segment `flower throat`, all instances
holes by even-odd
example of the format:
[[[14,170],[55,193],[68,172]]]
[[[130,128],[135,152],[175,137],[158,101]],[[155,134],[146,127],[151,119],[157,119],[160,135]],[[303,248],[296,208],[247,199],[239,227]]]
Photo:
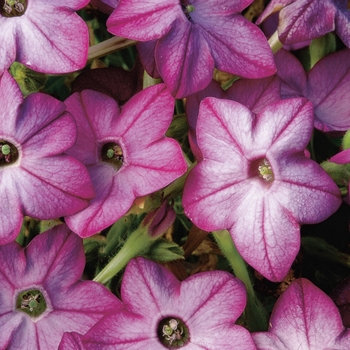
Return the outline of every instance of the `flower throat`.
[[[21,16],[25,13],[27,6],[27,1],[25,0],[0,0],[0,11],[2,16],[10,18],[10,17],[14,17]]]

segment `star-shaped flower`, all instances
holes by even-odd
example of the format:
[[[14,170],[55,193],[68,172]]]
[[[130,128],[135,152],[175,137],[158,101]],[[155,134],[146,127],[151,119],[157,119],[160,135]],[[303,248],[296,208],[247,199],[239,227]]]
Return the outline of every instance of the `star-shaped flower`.
[[[88,29],[85,23],[75,12],[88,4],[89,0],[67,0],[62,3],[58,1],[32,0],[6,0],[1,2],[0,15],[0,30],[1,34],[0,49],[0,75],[15,61],[19,62],[36,71],[47,73],[64,73],[83,68],[86,63],[89,40]]]
[[[84,237],[90,236],[112,224],[127,212],[136,198],[152,193],[164,187],[186,172],[187,166],[178,143],[174,140],[164,136],[172,120],[174,107],[174,100],[163,83],[144,90],[137,94],[121,107],[110,97],[92,90],[87,90],[72,95],[65,101],[67,108],[73,115],[77,123],[78,129],[77,142],[67,153],[75,157],[87,166],[89,172],[96,191],[96,196],[87,208],[74,215],[66,217],[67,224],[73,231]]]
[[[63,350],[82,349],[96,349],[96,343],[102,348],[129,349],[127,350],[145,349],[160,350],[168,348],[195,349],[208,349],[227,350],[225,349],[256,350],[250,335],[246,328],[233,324],[243,311],[246,303],[246,295],[243,283],[225,271],[213,271],[196,274],[181,282],[176,279],[167,269],[143,258],[138,258],[129,262],[124,275],[121,290],[122,300],[126,310],[121,312],[118,310],[105,317],[82,337],[75,334],[65,334],[59,349]]]
[[[245,77],[256,78],[266,77],[274,74],[275,68],[271,50],[265,37],[258,27],[247,20],[241,15],[241,11],[250,4],[252,0],[239,1],[235,0],[229,3],[225,0],[192,0],[188,1],[170,0],[160,0],[156,2],[148,0],[127,1],[120,0],[118,5],[107,21],[108,30],[114,34],[143,42],[139,47],[142,62],[149,74],[155,77],[160,76],[176,98],[181,98],[203,89],[209,84],[212,78],[214,67],[230,73]]]
[[[90,198],[95,195],[89,175],[85,167],[76,159],[63,153],[74,144],[76,137],[76,127],[72,116],[65,111],[66,107],[63,103],[46,94],[38,93],[31,94],[24,99],[16,83],[6,71],[0,79],[0,99],[1,103],[0,120],[0,244],[5,244],[15,240],[21,226],[24,214],[39,219],[53,219],[58,217],[75,213],[87,206]]]
[[[79,237],[62,224],[35,237],[25,249],[14,242],[0,247],[0,293],[1,297],[0,316],[0,349],[57,349],[64,332],[74,332],[85,333],[99,320],[111,310],[117,311],[122,307],[120,301],[104,286],[95,282],[81,280],[85,264],[85,259],[82,241]]]
[[[325,349],[348,350],[350,342],[350,330],[344,328],[338,309],[330,298],[318,288],[306,279],[298,279],[293,282],[277,301],[272,312],[270,319],[268,332],[252,333],[253,338],[258,350],[297,350],[301,349],[316,350]]]
[[[311,103],[302,98],[283,100],[267,106],[256,115],[244,106],[234,101],[206,98],[201,102],[197,125],[197,139],[203,158],[193,169],[186,180],[183,197],[183,204],[185,212],[195,225],[206,231],[228,229],[240,253],[247,262],[272,281],[281,281],[285,276],[300,248],[300,224],[321,222],[335,212],[341,203],[340,193],[336,185],[319,165],[305,156],[304,151],[310,139],[313,127],[313,113]]]

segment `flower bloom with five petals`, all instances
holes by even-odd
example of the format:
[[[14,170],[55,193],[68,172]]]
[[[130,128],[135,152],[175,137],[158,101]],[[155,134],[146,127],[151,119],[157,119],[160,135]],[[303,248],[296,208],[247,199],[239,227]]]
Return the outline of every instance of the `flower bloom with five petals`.
[[[80,93],[75,93],[66,100],[67,110],[71,112],[77,122],[78,130],[77,142],[67,153],[75,157],[85,164],[89,172],[96,191],[96,195],[87,208],[74,215],[65,217],[67,225],[75,232],[84,237],[90,236],[107,227],[123,216],[130,208],[136,198],[150,194],[166,186],[187,171],[187,167],[180,146],[174,139],[164,137],[172,119],[174,108],[174,100],[164,84],[159,84],[148,88],[133,96],[127,103],[120,107],[114,99],[98,92],[90,90],[85,90]]]
[[[33,70],[45,73],[66,73],[81,69],[85,66],[88,52],[89,37],[87,25],[75,12],[88,4],[89,0],[73,0],[57,1],[35,0],[5,0],[0,3],[4,5],[0,9],[0,30],[1,34],[0,49],[0,75],[16,60]]]
[[[250,4],[252,0],[237,1],[215,0],[192,0],[188,1],[170,0],[140,0],[134,1],[120,0],[116,8],[107,21],[108,30],[113,34],[142,42],[138,47],[142,62],[149,74],[155,77],[160,76],[176,98],[181,98],[201,90],[208,86],[212,79],[214,67],[239,76],[250,78],[260,78],[269,76],[275,73],[275,67],[271,50],[264,35],[258,27],[244,18],[240,12]]]
[[[94,190],[87,169],[76,159],[63,153],[74,144],[76,137],[76,126],[71,115],[67,112],[64,104],[52,97],[41,93],[34,93],[23,99],[22,95],[17,84],[6,71],[0,79],[0,99],[1,103],[0,122],[0,244],[5,244],[14,240],[19,233],[24,215],[43,220],[55,218],[75,213],[87,206],[90,198],[94,197]]]
[[[245,328],[234,324],[245,308],[246,302],[246,295],[245,288],[242,282],[225,271],[213,271],[196,274],[181,282],[176,279],[172,273],[165,268],[141,257],[130,261],[125,271],[121,289],[121,295],[125,310],[119,310],[106,316],[82,337],[75,333],[66,333],[62,339],[59,350],[96,349],[96,343],[102,349],[116,349],[123,350],[150,349],[154,350],[173,349],[182,349],[186,350],[205,349],[230,350],[228,349],[256,350],[250,334]]]
[[[279,101],[265,107],[256,115],[246,107],[234,101],[206,98],[201,102],[197,124],[197,142],[204,158],[193,168],[186,180],[183,197],[183,204],[185,212],[195,225],[206,231],[228,229],[240,253],[247,262],[271,281],[280,281],[285,277],[300,248],[300,225],[321,222],[337,210],[341,203],[340,192],[334,182],[317,163],[305,157],[304,151],[310,139],[313,128],[313,115],[312,104],[303,98],[290,99]]]
[[[0,349],[57,349],[64,332],[74,332],[85,333],[98,321],[111,310],[119,310],[122,306],[121,302],[106,288],[97,282],[89,281],[82,281],[81,277],[85,266],[85,259],[82,239],[68,229],[64,223],[35,237],[26,248],[22,248],[16,241],[0,247],[0,262],[1,266],[0,277]]]

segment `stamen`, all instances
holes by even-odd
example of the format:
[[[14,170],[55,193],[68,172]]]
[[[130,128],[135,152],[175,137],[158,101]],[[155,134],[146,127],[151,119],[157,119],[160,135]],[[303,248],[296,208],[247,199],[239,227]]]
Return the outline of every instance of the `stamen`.
[[[169,349],[176,349],[186,345],[189,342],[190,338],[189,330],[183,321],[178,318],[168,317],[161,320],[158,325],[158,338],[165,347]]]
[[[274,175],[270,164],[267,159],[264,159],[262,163],[258,166],[258,170],[260,174],[260,175],[264,180],[268,182],[272,182],[274,179]]]

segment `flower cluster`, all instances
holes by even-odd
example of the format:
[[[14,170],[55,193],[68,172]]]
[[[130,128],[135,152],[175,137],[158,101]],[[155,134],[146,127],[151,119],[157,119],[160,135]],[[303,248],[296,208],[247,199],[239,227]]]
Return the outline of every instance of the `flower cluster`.
[[[37,0],[5,0],[0,3],[0,104],[0,349],[8,349],[224,349],[271,350],[330,349],[345,350],[350,348],[349,312],[349,285],[350,123],[350,63],[349,3],[344,0],[272,0],[261,10],[253,0],[68,0],[64,2]]]

